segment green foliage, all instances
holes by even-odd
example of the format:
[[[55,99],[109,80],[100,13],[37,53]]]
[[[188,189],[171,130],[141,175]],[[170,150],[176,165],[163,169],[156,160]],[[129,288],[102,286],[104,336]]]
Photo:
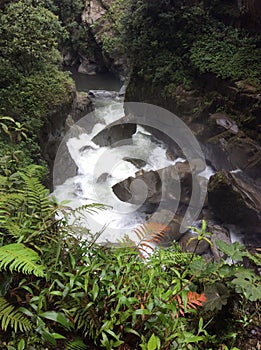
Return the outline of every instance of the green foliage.
[[[22,160],[27,164],[40,158],[39,146],[37,144],[37,136],[46,118],[60,109],[70,105],[72,101],[72,82],[67,75],[58,70],[61,59],[58,49],[58,42],[64,34],[64,30],[56,16],[48,10],[39,2],[26,1],[11,2],[1,11],[0,30],[0,44],[1,48],[0,61],[0,79],[1,83],[0,98],[0,113],[4,116],[12,117],[14,121],[3,119],[1,126],[4,133],[0,138],[0,143],[6,141],[5,135],[11,136],[6,151],[1,148],[1,156],[8,157],[13,153],[23,149]],[[27,139],[24,138],[26,130]],[[22,140],[23,144],[19,145]]]
[[[36,252],[31,249],[26,247],[23,244],[16,243],[10,244],[0,247],[0,270],[5,270],[8,268],[11,272],[16,271],[21,272],[25,274],[34,274],[35,276],[42,277],[45,275],[44,271],[45,267],[40,262],[40,257]]]
[[[235,301],[237,296],[257,302],[259,278],[251,271],[243,268],[240,261],[231,266],[224,261],[217,263],[207,262],[198,256],[181,252],[177,245],[164,249],[154,249],[148,260],[140,259],[139,252],[135,247],[107,248],[94,244],[91,238],[81,243],[67,232],[67,225],[65,220],[58,227],[63,239],[48,244],[48,219],[45,214],[50,208],[38,202],[30,186],[40,187],[34,179],[27,185],[27,174],[31,171],[31,178],[35,178],[35,169],[15,178],[15,186],[29,189],[23,195],[27,204],[31,203],[36,209],[34,214],[47,229],[42,231],[42,245],[35,235],[29,241],[41,248],[46,261],[47,249],[51,249],[52,258],[48,262],[47,281],[36,277],[28,281],[19,279],[14,284],[7,275],[4,292],[7,301],[14,292],[23,308],[16,310],[25,314],[35,331],[27,329],[27,344],[33,344],[34,349],[42,349],[42,346],[54,348],[58,343],[67,349],[87,349],[90,342],[96,346],[107,349],[116,348],[120,346],[139,347],[146,349],[201,349],[208,345],[216,348],[225,342],[222,338],[216,339],[208,330],[216,314],[222,312],[231,302],[231,295]],[[143,226],[137,232],[141,242],[158,242],[164,231],[159,225]],[[231,255],[238,257],[235,252],[240,250],[240,255],[253,256],[236,244],[231,246]],[[209,235],[204,222],[199,236],[202,240],[205,235]],[[220,247],[229,254],[229,248],[221,243]],[[252,280],[255,289],[248,287],[246,282]],[[2,180],[3,186],[10,186],[10,180]],[[62,206],[54,204],[57,210],[68,210]],[[251,261],[260,261],[255,255]],[[16,332],[26,330],[18,327]],[[38,187],[37,193],[43,191]]]
[[[227,305],[229,296],[230,296],[230,292],[228,288],[222,283],[220,282],[216,282],[216,283],[206,286],[205,291],[206,297],[207,295],[207,300],[204,306],[207,310],[214,311],[214,310],[218,311],[222,309],[224,307],[223,306]]]
[[[21,167],[27,166],[33,162],[31,150],[35,150],[33,153],[36,157],[39,152],[39,148],[35,143],[36,147],[32,147],[31,141],[28,137],[28,130],[23,126],[25,125],[21,123],[8,116],[0,116],[0,126],[3,132],[4,133],[0,133],[0,174],[5,176],[13,173]]]
[[[207,224],[205,220],[202,220],[202,224],[200,229],[198,228],[193,227],[189,226],[190,229],[197,234],[197,236],[190,238],[187,244],[188,246],[190,242],[194,240],[197,240],[197,243],[200,243],[201,241],[205,241],[211,245],[212,245],[212,242],[210,240],[211,233],[206,231],[207,229]],[[195,251],[197,247],[196,245],[195,249]]]
[[[0,224],[1,234],[5,242],[15,242],[31,244],[38,249],[42,242],[48,243],[46,240],[53,239],[55,223],[53,219],[54,212],[50,201],[47,197],[48,191],[41,183],[39,179],[42,168],[35,166],[31,166],[22,172],[16,173],[9,177],[2,177],[0,185],[1,198],[0,203]],[[44,231],[44,237],[41,236]]]
[[[0,116],[0,125],[5,134],[9,137],[10,141],[17,143],[21,142],[22,138],[27,139],[27,137],[26,133],[27,129],[23,127],[23,125],[21,123],[17,122],[12,118],[7,116]]]
[[[0,316],[1,326],[2,330],[6,331],[7,330],[9,326],[14,329],[16,333],[19,329],[22,333],[23,332],[29,331],[32,327],[32,323],[27,319],[19,309],[15,310],[14,306],[9,303],[5,298],[1,297],[0,298]]]
[[[65,73],[60,72],[57,67],[47,64],[42,70],[30,75],[25,75],[17,74],[16,80],[8,80],[8,86],[2,89],[0,95],[1,108],[5,111],[19,119],[30,132],[30,136],[32,139],[32,134],[38,133],[44,122],[52,112],[56,112],[63,104],[63,108],[71,104],[72,100],[72,82]]]
[[[222,241],[217,241],[216,243],[218,247],[220,250],[221,251],[228,256],[234,261],[238,261],[242,262],[243,261],[243,257],[248,255],[243,245],[238,242],[234,242],[234,244],[230,245]]]
[[[66,344],[66,350],[86,350],[88,349],[86,345],[79,337],[78,339],[77,339]]]
[[[167,1],[128,0],[121,16],[122,26],[121,36],[123,45],[133,67],[133,75],[151,83],[153,88],[159,86],[163,92],[163,97],[171,95],[177,85],[183,84],[187,89],[198,85],[198,80],[201,74],[210,73],[222,79],[239,80],[248,78],[252,83],[260,80],[260,65],[261,51],[259,47],[259,38],[250,37],[242,31],[222,24],[215,16],[210,16],[209,9],[207,5],[187,5],[182,1],[171,2]],[[224,2],[220,7],[224,8]]]
[[[261,73],[260,64],[259,64],[261,57],[261,49],[256,47],[255,40],[232,28],[227,28],[221,25],[212,27],[207,34],[204,35],[192,45],[190,60],[201,73],[213,73],[218,77],[224,79],[228,79],[236,80],[249,78],[250,79],[260,78]]]
[[[121,34],[124,28],[123,29],[122,17],[124,16],[125,10],[127,5],[125,0],[113,0],[108,6],[104,6],[106,10],[103,16],[98,20],[91,25],[91,27],[94,31],[101,31],[100,35],[102,43],[102,49],[106,54],[110,54],[113,58],[116,52],[119,56],[119,52],[123,53],[124,46],[121,40]]]
[[[67,37],[63,38],[62,43],[63,50],[65,48],[75,54],[86,54],[88,51],[88,29],[82,21],[81,17],[85,6],[86,5],[84,0],[51,0],[47,7],[54,13],[58,16],[61,22],[68,33]]]
[[[57,38],[63,34],[62,28],[56,17],[51,12],[40,5],[34,6],[31,1],[27,0],[10,3],[1,15],[0,30],[0,35],[1,57],[5,62],[9,62],[19,71],[27,75],[36,70],[42,69],[43,64],[47,63],[55,63],[59,58],[59,54],[57,48]]]
[[[254,273],[246,269],[242,269],[237,272],[234,279],[230,283],[235,286],[235,291],[238,293],[242,293],[245,297],[247,299],[251,301],[256,301],[261,299],[261,278]]]
[[[187,299],[189,283],[185,273],[182,275],[173,269],[169,269],[169,273],[164,274],[162,266],[168,267],[172,261],[169,256],[165,258],[162,251],[160,264],[157,258],[152,258],[151,263],[144,268],[144,262],[138,258],[137,252],[128,248],[119,248],[115,250],[99,248],[94,246],[92,250],[82,256],[83,266],[79,267],[76,272],[58,273],[60,279],[48,290],[54,299],[55,304],[59,306],[73,322],[77,328],[90,337],[99,345],[107,349],[116,347],[124,343],[124,335],[129,334],[136,343],[142,335],[147,334],[142,343],[148,341],[151,345],[150,337],[154,334],[160,341],[164,350],[166,343],[176,341],[182,347],[186,344],[186,339],[182,336],[184,319],[174,317],[178,312],[179,305],[175,297],[179,292],[184,303]],[[187,324],[187,335],[190,334],[192,339],[194,330]],[[185,312],[189,314],[195,311],[187,306]],[[197,341],[202,341],[204,337],[199,335]]]

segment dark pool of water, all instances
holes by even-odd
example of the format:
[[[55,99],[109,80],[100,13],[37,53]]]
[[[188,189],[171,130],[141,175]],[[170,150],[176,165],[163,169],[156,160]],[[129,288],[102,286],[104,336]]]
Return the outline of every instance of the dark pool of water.
[[[74,79],[76,85],[76,89],[79,91],[84,91],[88,92],[90,90],[100,90],[115,91],[119,91],[121,87],[123,84],[115,75],[110,72],[100,73],[95,74],[97,75],[90,75],[79,73],[75,70],[70,70],[72,78]]]

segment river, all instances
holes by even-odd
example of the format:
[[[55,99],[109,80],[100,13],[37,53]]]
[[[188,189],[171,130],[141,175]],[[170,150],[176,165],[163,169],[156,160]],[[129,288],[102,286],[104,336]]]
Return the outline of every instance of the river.
[[[171,161],[166,157],[167,146],[158,140],[139,124],[130,144],[124,144],[117,147],[101,147],[92,141],[94,137],[109,124],[121,118],[124,114],[123,101],[116,93],[110,93],[115,90],[119,91],[121,83],[110,74],[90,76],[74,73],[73,77],[75,81],[77,90],[86,91],[92,90],[95,96],[94,100],[95,108],[95,122],[89,134],[85,132],[75,137],[71,137],[67,142],[67,148],[77,167],[77,175],[69,178],[62,184],[55,187],[54,194],[59,202],[68,200],[71,208],[77,208],[94,203],[100,203],[105,205],[106,210],[99,210],[90,214],[86,210],[82,210],[82,215],[77,215],[78,223],[84,227],[88,227],[92,233],[102,232],[97,242],[116,242],[128,235],[132,240],[137,241],[137,237],[134,233],[135,228],[146,220],[147,215],[140,210],[140,206],[120,201],[112,190],[112,186],[130,176],[134,176],[139,171],[157,170],[174,164],[179,161],[184,163],[185,159],[177,158]],[[202,174],[207,178],[214,172],[208,167]],[[142,160],[142,166],[138,166],[126,159]],[[107,91],[95,91],[99,88]],[[105,158],[112,161],[104,162]]]

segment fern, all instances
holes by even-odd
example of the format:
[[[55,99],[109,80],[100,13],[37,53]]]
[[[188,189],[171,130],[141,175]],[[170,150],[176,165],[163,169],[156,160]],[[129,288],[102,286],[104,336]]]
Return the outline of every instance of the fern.
[[[101,323],[98,317],[97,312],[94,306],[95,305],[88,305],[83,308],[80,306],[74,310],[74,319],[76,326],[77,324],[77,329],[83,329],[85,333],[86,334],[91,335],[91,337],[95,339],[98,335],[99,330],[101,327]]]
[[[83,298],[80,302],[76,300],[72,301],[73,306],[69,311],[70,316],[73,318],[73,321],[76,326],[77,329],[82,329],[83,331],[94,339],[98,337],[102,324],[100,320],[98,313],[97,315],[97,310],[94,303],[89,301],[89,298]]]
[[[41,261],[39,256],[36,252],[31,249],[24,246],[23,244],[15,243],[16,244],[11,244],[0,247],[0,270],[4,269],[5,270],[8,268],[11,272],[16,271],[21,272],[27,274],[34,274],[35,276],[42,277],[45,275],[44,270],[44,266],[38,263]]]
[[[10,241],[10,237],[15,242],[33,243],[36,248],[41,244],[49,242],[54,238],[53,229],[56,223],[54,219],[55,208],[48,198],[49,191],[42,185],[39,179],[39,174],[41,167],[35,166],[29,166],[23,171],[16,173],[9,177],[9,182],[2,178],[0,180],[0,192],[1,196],[0,203],[0,229],[5,235],[5,239]],[[44,236],[40,234],[44,232]]]
[[[0,315],[1,329],[5,331],[6,331],[9,325],[16,333],[18,329],[19,330],[23,332],[32,329],[32,324],[19,310],[19,309],[15,310],[15,307],[8,302],[5,298],[1,297],[0,298]]]
[[[206,303],[207,299],[205,295],[206,294],[199,294],[196,292],[189,291],[187,295],[186,296],[186,300],[182,300],[181,296],[179,295],[175,296],[176,301],[177,300],[179,308],[179,310],[176,316],[178,317],[178,313],[179,313],[183,316],[184,316],[186,311],[193,309],[195,309],[196,310],[198,306],[202,306],[205,301]]]
[[[53,215],[53,208],[48,197],[49,192],[42,184],[37,176],[37,167],[30,167],[23,173],[19,173],[24,182],[24,189],[23,189],[25,196],[25,205],[28,213],[31,219],[31,223],[33,228],[42,230],[48,228],[52,221],[51,219]]]
[[[85,345],[83,341],[81,341],[83,340],[79,338],[66,344],[66,350],[84,350],[88,349],[86,343]]]
[[[137,246],[138,250],[140,251],[142,256],[147,255],[149,251],[154,251],[154,245],[156,245],[160,243],[165,236],[165,232],[168,228],[164,225],[159,223],[151,222],[147,222],[142,224],[134,230],[134,232],[138,238],[139,242]]]

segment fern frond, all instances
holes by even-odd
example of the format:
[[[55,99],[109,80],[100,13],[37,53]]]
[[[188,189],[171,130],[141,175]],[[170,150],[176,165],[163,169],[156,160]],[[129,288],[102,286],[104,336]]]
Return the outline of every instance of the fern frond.
[[[87,345],[82,341],[83,340],[79,338],[66,344],[66,350],[84,350],[88,349]]]
[[[49,191],[45,188],[37,177],[31,177],[21,172],[20,175],[24,181],[25,184],[26,202],[27,207],[34,213],[37,213],[38,218],[43,218],[49,213],[50,207],[51,206],[50,201],[48,197]]]
[[[102,210],[109,210],[107,209],[112,208],[111,206],[98,203],[90,203],[92,204],[87,204],[71,210],[70,214],[76,217],[80,216],[85,217],[86,213],[93,214],[94,214]]]
[[[38,254],[33,250],[24,246],[23,244],[16,243],[14,244],[10,244],[0,247],[0,270],[2,269],[6,270],[8,268],[11,272],[16,271],[21,272],[27,274],[34,274],[35,276],[42,277],[45,275],[44,270],[45,269],[44,265],[40,264],[40,258]]]
[[[141,252],[141,256],[144,257],[154,251],[154,245],[157,245],[165,236],[165,232],[168,228],[164,225],[159,223],[151,222],[146,222],[137,227],[134,231],[139,240],[139,242],[137,246],[138,250]]]
[[[76,301],[72,304],[76,305],[70,310],[69,311],[74,323],[75,324],[77,329],[83,329],[84,333],[89,335],[94,339],[98,337],[99,333],[99,331],[102,325],[100,320],[94,303],[89,301],[87,297],[87,299],[82,299],[80,303]]]
[[[138,238],[141,242],[149,242],[157,244],[158,243],[164,238],[167,227],[164,225],[159,223],[153,222],[146,222],[137,227],[134,231],[134,232]]]
[[[19,311],[19,309],[15,310],[15,307],[8,302],[5,298],[1,297],[0,298],[0,315],[1,329],[5,331],[6,331],[9,325],[16,333],[18,329],[19,330],[23,332],[28,331],[33,328],[32,327],[32,323]]]
[[[187,295],[186,296],[187,300],[184,302],[181,297],[180,295],[175,296],[176,301],[177,300],[179,308],[179,313],[183,316],[184,316],[186,311],[189,310],[194,309],[196,310],[198,306],[202,306],[205,301],[206,303],[207,299],[204,293],[203,294],[199,294],[196,292],[189,291]],[[177,316],[178,318],[178,313]]]

